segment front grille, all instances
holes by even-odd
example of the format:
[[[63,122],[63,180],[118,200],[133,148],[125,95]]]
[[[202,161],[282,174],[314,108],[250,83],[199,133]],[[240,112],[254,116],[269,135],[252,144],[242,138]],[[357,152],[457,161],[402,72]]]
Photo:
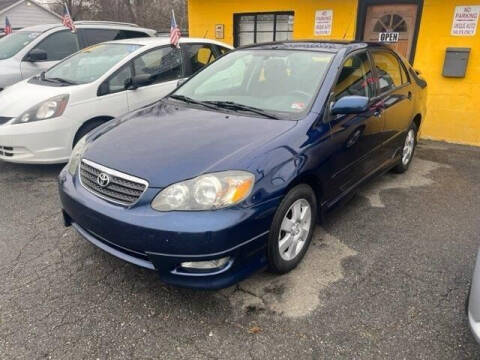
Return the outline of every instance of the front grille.
[[[148,187],[148,182],[142,179],[134,177],[100,165],[88,160],[82,159],[80,167],[80,181],[83,187],[99,197],[114,203],[129,206],[135,204]],[[100,174],[107,175],[109,182],[105,185],[99,179]]]
[[[12,117],[1,117],[0,115],[0,125],[2,125],[6,123],[12,119]]]

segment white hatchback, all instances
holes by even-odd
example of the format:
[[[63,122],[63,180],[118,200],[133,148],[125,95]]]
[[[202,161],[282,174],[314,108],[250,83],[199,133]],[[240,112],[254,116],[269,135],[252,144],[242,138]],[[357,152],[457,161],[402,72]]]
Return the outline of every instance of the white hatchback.
[[[67,162],[74,144],[90,131],[107,121],[160,99],[175,89],[179,80],[190,76],[232,48],[226,44],[206,39],[185,38],[180,40],[180,49],[169,45],[169,38],[138,38],[104,43],[86,48],[66,59],[40,75],[18,83],[0,93],[0,159],[11,162],[44,164]]]

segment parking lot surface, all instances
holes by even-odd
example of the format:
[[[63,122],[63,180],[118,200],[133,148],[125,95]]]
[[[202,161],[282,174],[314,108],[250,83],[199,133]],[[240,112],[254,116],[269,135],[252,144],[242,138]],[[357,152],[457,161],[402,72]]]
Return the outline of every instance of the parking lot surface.
[[[322,227],[317,228],[314,241],[303,263],[290,274],[278,277],[263,271],[234,287],[217,292],[195,291],[168,286],[159,281],[155,273],[123,262],[94,247],[70,229],[63,228],[55,179],[62,166],[29,166],[0,163],[0,359],[98,359],[130,358],[181,359],[479,359],[480,350],[469,331],[464,311],[464,304],[480,239],[480,149],[434,142],[421,142],[409,173],[403,175],[387,174],[366,185],[348,204],[331,213]]]

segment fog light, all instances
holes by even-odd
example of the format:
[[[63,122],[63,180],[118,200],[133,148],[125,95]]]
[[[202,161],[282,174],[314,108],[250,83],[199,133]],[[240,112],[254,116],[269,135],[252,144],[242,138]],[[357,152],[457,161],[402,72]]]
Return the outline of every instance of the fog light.
[[[214,269],[222,267],[229,262],[230,258],[231,257],[226,257],[218,259],[208,261],[190,262],[185,262],[181,263],[181,267],[188,269]]]

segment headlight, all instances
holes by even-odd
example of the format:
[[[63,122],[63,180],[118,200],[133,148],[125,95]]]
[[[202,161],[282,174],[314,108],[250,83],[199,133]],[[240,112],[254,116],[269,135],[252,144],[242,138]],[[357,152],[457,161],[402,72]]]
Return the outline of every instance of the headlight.
[[[69,161],[67,165],[68,172],[73,176],[75,173],[79,165],[79,163],[87,147],[86,139],[86,135],[80,140],[78,141],[73,150]]]
[[[66,108],[69,99],[69,95],[65,94],[66,95],[60,95],[47,100],[31,108],[13,121],[13,124],[18,124],[36,121],[49,119],[61,116],[64,112]]]
[[[171,185],[160,192],[155,198],[152,203],[152,208],[159,211],[181,211],[210,210],[228,207],[239,203],[246,199],[250,194],[253,188],[255,178],[253,174],[243,171],[227,171],[203,175],[196,178]]]

